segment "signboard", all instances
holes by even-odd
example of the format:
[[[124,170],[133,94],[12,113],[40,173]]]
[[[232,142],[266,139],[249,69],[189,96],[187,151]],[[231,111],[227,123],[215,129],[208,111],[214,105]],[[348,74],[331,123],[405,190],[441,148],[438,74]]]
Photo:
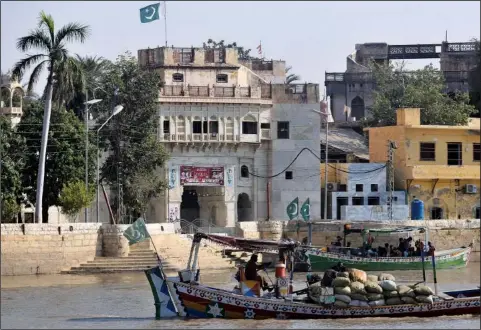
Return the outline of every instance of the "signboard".
[[[178,176],[178,167],[176,166],[171,166],[169,169],[169,189],[172,189],[176,187],[177,186]]]
[[[188,185],[211,186],[224,186],[224,167],[207,167],[185,166],[180,166],[180,185]]]

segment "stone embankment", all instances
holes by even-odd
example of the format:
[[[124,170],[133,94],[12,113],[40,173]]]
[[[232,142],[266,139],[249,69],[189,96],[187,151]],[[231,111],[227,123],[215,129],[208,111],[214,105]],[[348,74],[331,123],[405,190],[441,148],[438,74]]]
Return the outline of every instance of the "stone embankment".
[[[60,225],[46,224],[1,224],[1,275],[21,275],[40,274],[73,273],[81,274],[90,273],[128,271],[139,271],[157,265],[157,260],[154,247],[150,241],[146,241],[130,246],[122,233],[129,225],[88,224],[64,224]],[[175,271],[185,268],[189,256],[192,240],[184,235],[175,234],[173,224],[164,223],[162,224],[147,224],[148,230],[167,271]],[[222,247],[204,244],[199,253],[199,264],[201,269],[235,269],[235,262],[222,256]]]

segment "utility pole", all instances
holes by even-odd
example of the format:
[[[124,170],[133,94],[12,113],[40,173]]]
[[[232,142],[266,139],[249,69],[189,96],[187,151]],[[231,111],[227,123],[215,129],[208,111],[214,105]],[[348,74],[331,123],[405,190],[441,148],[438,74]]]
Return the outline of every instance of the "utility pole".
[[[2,174],[2,167],[3,159],[2,154],[3,156],[3,149],[2,138],[3,136],[2,125],[0,122],[0,224],[2,221],[2,211],[3,197],[1,188]]]
[[[86,98],[84,115],[85,119],[85,183],[86,193],[88,194],[89,185],[88,184],[88,158],[89,136],[89,127],[88,123],[89,123],[88,102],[88,92],[86,89]],[[88,221],[88,207],[85,207],[84,213],[85,223],[89,222]]]
[[[389,220],[392,221],[393,219],[393,203],[394,181],[394,166],[393,162],[394,158],[394,150],[398,148],[397,147],[395,141],[388,140],[388,155],[387,159],[388,159],[386,166],[387,165],[388,178],[387,179],[389,196],[388,199],[388,210]]]

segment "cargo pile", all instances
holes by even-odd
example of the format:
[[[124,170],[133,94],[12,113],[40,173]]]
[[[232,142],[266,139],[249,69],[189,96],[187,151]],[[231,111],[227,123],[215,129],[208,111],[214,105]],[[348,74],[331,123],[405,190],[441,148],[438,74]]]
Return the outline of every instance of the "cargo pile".
[[[350,269],[346,272],[338,272],[332,282],[333,291],[335,298],[334,306],[343,308],[350,307],[368,307],[393,305],[427,303],[432,304],[434,292],[431,288],[425,285],[410,286],[404,285],[396,285],[394,275],[382,273],[378,276],[374,275],[367,275],[364,271],[356,269]],[[316,293],[320,292],[320,290],[316,290]]]

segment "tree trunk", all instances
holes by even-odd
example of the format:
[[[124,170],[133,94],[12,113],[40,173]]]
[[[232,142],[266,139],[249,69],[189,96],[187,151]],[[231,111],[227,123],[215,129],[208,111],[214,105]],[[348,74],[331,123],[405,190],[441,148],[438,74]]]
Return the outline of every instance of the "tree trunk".
[[[50,68],[47,84],[47,94],[45,100],[45,104],[44,113],[42,134],[40,155],[37,179],[36,204],[35,211],[35,217],[37,223],[42,223],[42,217],[44,214],[42,207],[43,197],[44,181],[45,169],[46,157],[46,153],[48,138],[52,105],[53,83],[53,63],[51,63]],[[48,220],[48,208],[47,210],[47,222]]]
[[[42,223],[48,223],[48,216],[49,206],[47,205],[46,207],[42,209]]]

